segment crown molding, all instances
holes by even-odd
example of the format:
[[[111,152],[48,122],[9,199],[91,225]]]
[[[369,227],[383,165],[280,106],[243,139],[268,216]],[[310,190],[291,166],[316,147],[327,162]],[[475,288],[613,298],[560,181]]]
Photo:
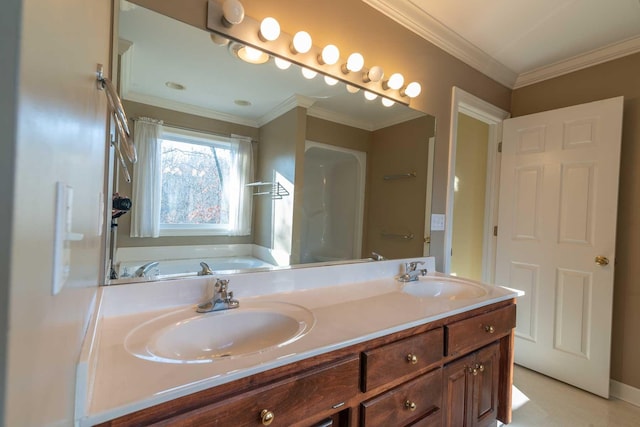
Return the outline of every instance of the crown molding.
[[[308,109],[315,103],[314,99],[304,96],[298,94],[294,94],[276,106],[271,110],[265,114],[257,121],[258,127],[260,127],[270,122],[296,107],[302,107]]]
[[[402,0],[362,0],[367,4],[443,50],[501,84],[508,87],[512,88],[517,78],[517,74],[465,39],[429,15],[410,1]]]
[[[523,73],[518,76],[513,89],[516,89],[543,81],[596,65],[636,53],[640,51],[640,36],[629,39],[606,46],[556,63],[527,72]]]
[[[364,2],[458,59],[501,84],[511,89],[516,89],[573,72],[632,54],[640,52],[640,37],[636,37],[619,42],[546,66],[527,72],[517,74],[453,31],[415,5],[412,1],[400,0],[362,0]]]
[[[171,110],[195,115],[207,118],[224,121],[256,128],[259,127],[258,121],[220,112],[209,109],[179,102],[149,95],[137,93],[129,90],[123,97],[125,100],[147,104]]]

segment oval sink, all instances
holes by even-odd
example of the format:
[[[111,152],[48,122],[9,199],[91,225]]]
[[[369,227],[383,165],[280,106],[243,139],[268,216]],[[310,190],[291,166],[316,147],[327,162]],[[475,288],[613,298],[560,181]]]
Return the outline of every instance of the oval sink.
[[[451,300],[457,300],[477,298],[487,295],[487,290],[479,284],[456,279],[436,277],[430,278],[421,278],[417,281],[407,283],[403,286],[402,291],[417,297],[446,299]]]
[[[161,316],[146,322],[132,330],[125,339],[125,347],[132,355],[149,360],[170,363],[208,363],[223,358],[233,358],[266,351],[290,344],[308,333],[315,323],[315,317],[309,310],[297,305],[277,302],[241,303],[240,308],[203,314],[196,313],[192,308],[184,309]]]

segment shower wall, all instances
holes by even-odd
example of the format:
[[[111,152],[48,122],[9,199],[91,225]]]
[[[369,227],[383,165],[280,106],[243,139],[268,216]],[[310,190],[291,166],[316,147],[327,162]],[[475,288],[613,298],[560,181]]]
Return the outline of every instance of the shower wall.
[[[322,262],[354,259],[360,257],[363,225],[364,183],[365,154],[322,144],[308,142],[304,158],[303,211],[301,237],[301,262]]]

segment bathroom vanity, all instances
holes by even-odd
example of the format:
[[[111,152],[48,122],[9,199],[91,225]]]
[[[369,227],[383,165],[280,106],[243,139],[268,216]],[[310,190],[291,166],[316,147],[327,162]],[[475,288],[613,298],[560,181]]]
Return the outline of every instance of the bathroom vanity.
[[[300,323],[313,324],[291,342],[262,351],[234,355],[235,341],[229,340],[229,354],[209,358],[183,349],[169,355],[159,348],[154,327],[158,319],[179,315],[184,306],[165,307],[161,310],[130,312],[120,303],[124,295],[138,308],[147,289],[105,288],[92,327],[93,337],[83,356],[86,368],[86,395],[79,394],[80,407],[87,408],[79,417],[79,425],[106,425],[327,426],[486,426],[510,421],[516,291],[459,280],[432,273],[412,283],[397,282],[401,261],[386,261],[372,263],[281,271],[263,277],[259,272],[231,277],[230,287],[237,283],[236,295],[247,311],[265,304],[286,304],[307,309],[314,317]],[[279,292],[251,296],[251,283],[279,273]],[[145,327],[144,350],[134,350],[132,334],[139,327]],[[202,292],[203,284],[181,283],[182,298]],[[224,318],[218,317],[221,328],[214,328],[213,334],[225,334]],[[168,281],[159,292],[176,292]],[[285,283],[298,284],[287,290]],[[181,336],[190,336],[185,328]],[[188,324],[194,320],[173,323]]]

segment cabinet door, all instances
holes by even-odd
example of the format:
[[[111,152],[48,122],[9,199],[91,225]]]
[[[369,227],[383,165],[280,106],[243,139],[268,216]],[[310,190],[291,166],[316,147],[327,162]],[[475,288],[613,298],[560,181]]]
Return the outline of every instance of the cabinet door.
[[[443,425],[446,427],[467,427],[471,425],[471,409],[472,391],[471,382],[474,377],[468,373],[469,369],[473,367],[475,363],[475,355],[472,354],[455,361],[449,364],[444,367],[444,381],[443,388],[444,392],[443,401]]]
[[[476,374],[470,373],[473,378],[473,403],[472,412],[473,426],[483,427],[491,425],[497,419],[498,401],[499,377],[499,345],[497,342],[480,350],[476,353],[475,364]]]

